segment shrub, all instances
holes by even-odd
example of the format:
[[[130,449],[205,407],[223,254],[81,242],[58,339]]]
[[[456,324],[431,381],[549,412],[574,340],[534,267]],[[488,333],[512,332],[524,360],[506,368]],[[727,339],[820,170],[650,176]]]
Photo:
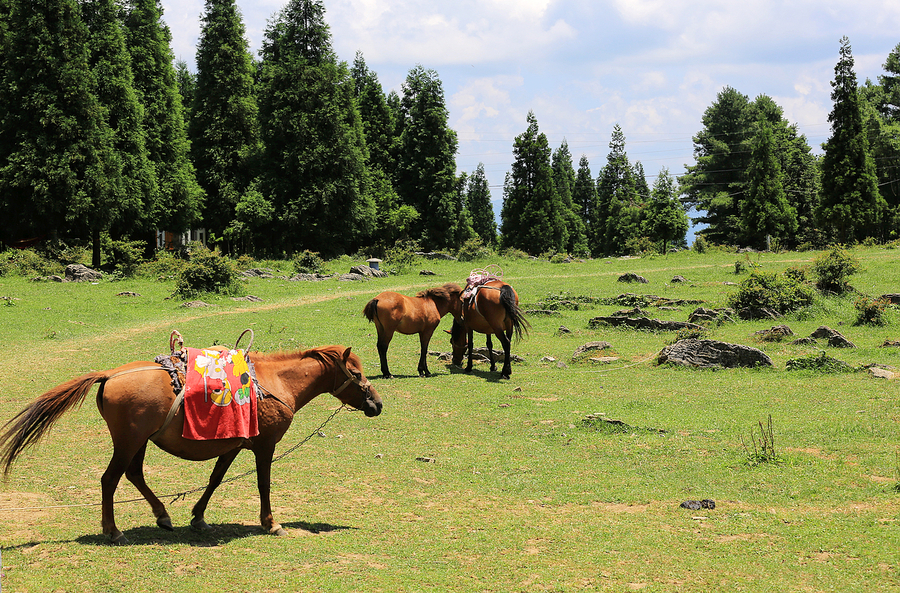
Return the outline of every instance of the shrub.
[[[873,325],[882,326],[886,324],[886,320],[883,316],[888,305],[888,301],[883,299],[878,299],[864,296],[857,299],[854,304],[857,311],[857,317],[853,325]]]
[[[29,276],[45,276],[63,273],[63,266],[59,263],[48,259],[32,249],[10,249],[0,253],[0,276],[12,275]]]
[[[110,266],[117,272],[124,276],[133,276],[136,272],[143,260],[143,253],[146,246],[146,241],[123,241],[111,240],[107,235],[101,243],[101,250],[105,257],[106,262]]]
[[[626,241],[625,248],[625,252],[629,255],[642,255],[640,256],[654,255],[659,253],[658,246],[648,237],[643,236],[639,237],[634,237]]]
[[[175,288],[175,293],[183,298],[190,298],[205,293],[235,294],[242,288],[243,282],[234,263],[216,251],[212,251],[205,249],[194,249],[191,253],[190,259],[178,275]]]
[[[860,262],[855,258],[841,245],[834,245],[828,252],[821,255],[815,259],[812,265],[812,272],[816,279],[816,287],[823,292],[828,291],[840,294],[850,290],[849,279],[853,274],[861,270]]]
[[[481,259],[486,259],[492,257],[493,253],[490,247],[486,246],[480,237],[475,237],[465,242],[457,254],[458,260],[462,262],[469,262]]]
[[[319,253],[308,250],[304,250],[303,252],[298,254],[293,258],[292,265],[295,273],[304,274],[314,274],[322,272],[324,267],[324,260],[320,257]]]
[[[136,272],[139,275],[156,279],[160,281],[165,281],[176,279],[183,268],[187,266],[187,261],[174,255],[173,253],[165,251],[158,251],[154,259],[141,264]]]
[[[707,241],[703,235],[696,235],[694,242],[692,246],[692,250],[699,254],[707,253],[709,246]]]
[[[814,292],[811,287],[786,274],[780,275],[772,272],[754,271],[750,276],[740,284],[738,292],[728,298],[729,306],[736,309],[771,309],[783,315],[810,305],[814,299]]]
[[[416,254],[419,248],[418,244],[413,241],[397,241],[394,246],[385,250],[384,262],[387,269],[393,274],[402,274],[415,265],[419,258]]]
[[[516,248],[511,247],[502,251],[500,255],[505,258],[510,259],[528,259],[530,256],[525,252],[521,250]]]

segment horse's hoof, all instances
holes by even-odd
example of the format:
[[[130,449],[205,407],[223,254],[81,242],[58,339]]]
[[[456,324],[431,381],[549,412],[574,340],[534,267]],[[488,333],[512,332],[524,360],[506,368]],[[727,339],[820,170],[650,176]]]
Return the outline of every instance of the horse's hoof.
[[[118,532],[115,534],[110,534],[110,543],[113,545],[127,545],[131,542],[125,537],[123,533]]]
[[[383,374],[382,377],[384,379],[393,379],[394,377],[393,375],[389,374]]]
[[[279,537],[288,535],[286,531],[283,528],[279,527],[279,528],[272,532],[271,531],[272,535],[279,536]]]
[[[174,531],[173,525],[169,516],[165,516],[163,517],[159,517],[156,522],[159,527],[165,530],[170,531]]]
[[[500,378],[503,379],[509,380],[511,378],[510,375],[511,374],[501,374]]]
[[[202,519],[192,519],[190,523],[191,528],[195,531],[199,532],[203,532],[210,531],[212,528]]]

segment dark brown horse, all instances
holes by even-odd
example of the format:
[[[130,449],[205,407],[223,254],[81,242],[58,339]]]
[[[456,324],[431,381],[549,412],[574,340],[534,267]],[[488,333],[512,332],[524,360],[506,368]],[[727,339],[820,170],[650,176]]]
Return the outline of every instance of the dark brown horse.
[[[510,354],[512,338],[522,339],[530,326],[519,306],[518,295],[510,285],[496,279],[479,286],[474,296],[463,301],[462,314],[461,318],[455,319],[451,330],[452,364],[461,367],[463,355],[468,351],[468,363],[465,370],[471,372],[473,363],[472,354],[473,332],[486,333],[491,372],[496,371],[491,336],[496,335],[502,345],[504,353],[504,362],[501,373],[501,378],[509,379],[511,374]]]
[[[192,510],[191,526],[199,530],[209,529],[203,518],[210,498],[241,449],[249,449],[254,453],[261,506],[260,523],[270,534],[285,535],[284,530],[273,519],[270,501],[271,465],[275,448],[288,429],[296,412],[320,393],[330,392],[345,404],[361,410],[368,416],[377,416],[382,410],[381,398],[364,375],[361,360],[343,346],[328,346],[306,351],[266,354],[254,352],[250,354],[262,390],[271,396],[258,401],[259,435],[248,439],[189,440],[182,437],[184,408],[178,406],[176,414],[167,420],[176,398],[168,373],[159,365],[151,362],[133,362],[113,369],[86,374],[58,386],[43,394],[5,425],[0,440],[0,461],[6,475],[19,454],[42,437],[63,413],[83,401],[93,385],[100,385],[95,399],[113,440],[113,456],[102,478],[102,530],[113,543],[128,543],[115,523],[113,509],[114,494],[123,472],[149,503],[160,527],[172,531],[172,523],[164,505],[147,486],[143,473],[143,462],[148,440],[153,440],[159,448],[180,458],[197,461],[218,458],[206,489]]]
[[[377,347],[379,354],[382,374],[384,378],[393,378],[388,367],[386,354],[391,340],[395,332],[407,335],[420,334],[420,357],[417,370],[420,376],[430,376],[426,360],[428,347],[430,340],[442,317],[449,312],[456,318],[460,315],[460,302],[461,287],[451,282],[442,286],[421,291],[413,298],[394,292],[383,292],[367,303],[363,311],[365,317],[376,325],[377,333]]]

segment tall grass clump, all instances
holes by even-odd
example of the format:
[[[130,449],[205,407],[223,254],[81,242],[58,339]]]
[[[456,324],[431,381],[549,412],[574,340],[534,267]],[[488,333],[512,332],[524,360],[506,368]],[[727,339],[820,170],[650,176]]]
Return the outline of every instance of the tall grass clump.
[[[780,273],[755,271],[740,284],[738,291],[729,297],[728,302],[729,306],[737,310],[750,309],[765,309],[777,312],[782,315],[799,310],[812,304],[815,296],[815,292],[812,287],[800,280],[796,273]]]
[[[765,426],[761,420],[758,424],[759,435],[758,439],[755,432],[751,430],[750,437],[750,446],[745,442],[743,443],[747,454],[748,465],[755,466],[765,463],[779,463],[782,461],[776,453],[774,431],[772,416],[768,414],[768,420]]]

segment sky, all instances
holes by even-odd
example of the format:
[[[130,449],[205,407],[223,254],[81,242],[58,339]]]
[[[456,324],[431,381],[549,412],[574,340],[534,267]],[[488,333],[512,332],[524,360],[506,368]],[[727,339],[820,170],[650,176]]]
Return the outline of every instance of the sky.
[[[900,3],[895,0],[718,0],[323,0],[334,49],[341,60],[352,63],[358,50],[387,92],[401,90],[408,72],[419,64],[438,73],[449,112],[449,126],[459,134],[458,170],[471,173],[483,162],[498,215],[504,178],[513,163],[512,148],[515,137],[527,129],[526,115],[532,111],[554,150],[567,141],[576,169],[582,154],[588,158],[594,179],[605,164],[614,125],[622,127],[630,162],[641,161],[651,187],[662,168],[679,177],[694,162],[692,137],[702,129],[702,115],[728,85],[752,99],[764,93],[773,98],[817,154],[830,134],[831,85],[843,35],[850,39],[858,81],[876,80],[889,53],[900,44]],[[173,53],[193,70],[205,0],[162,0],[164,20],[171,30]],[[276,17],[288,0],[238,0],[251,52],[257,57],[268,23]]]

